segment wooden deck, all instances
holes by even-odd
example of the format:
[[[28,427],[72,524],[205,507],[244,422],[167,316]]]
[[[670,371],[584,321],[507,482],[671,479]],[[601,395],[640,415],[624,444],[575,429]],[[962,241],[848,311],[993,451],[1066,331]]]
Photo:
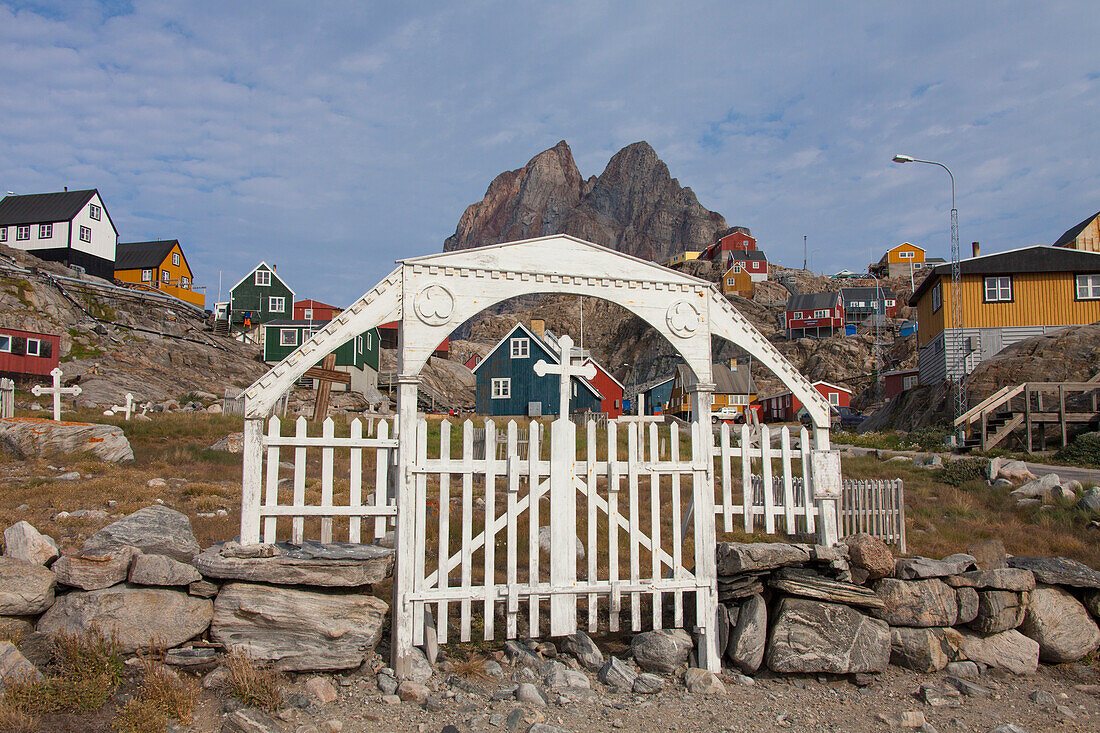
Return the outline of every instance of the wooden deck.
[[[984,451],[997,447],[1013,436],[1029,454],[1035,453],[1037,442],[1039,451],[1046,450],[1051,433],[1058,437],[1058,447],[1065,447],[1069,441],[1070,427],[1077,425],[1100,427],[1100,410],[1097,405],[1100,394],[1100,372],[1088,382],[1029,382],[1004,387],[988,397],[955,421],[955,427],[962,429],[966,436],[962,447],[964,451],[979,448]],[[1067,398],[1071,406],[1067,410]]]

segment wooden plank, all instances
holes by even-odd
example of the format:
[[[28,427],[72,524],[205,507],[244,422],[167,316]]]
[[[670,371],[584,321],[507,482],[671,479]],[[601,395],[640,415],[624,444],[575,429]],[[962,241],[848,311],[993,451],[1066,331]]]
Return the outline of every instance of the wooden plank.
[[[268,507],[278,506],[279,458],[279,447],[273,445],[268,448],[267,454],[265,499],[264,505]],[[277,518],[268,516],[263,523],[263,540],[265,544],[271,544],[276,542]],[[278,417],[273,415],[268,422],[268,437],[278,437],[280,430],[280,422]]]
[[[762,424],[759,431],[760,439],[761,463],[762,483],[763,481],[765,532],[773,535],[775,531],[775,516],[777,512],[775,504],[771,459],[770,430],[766,424]]]
[[[518,598],[515,594],[519,586],[517,565],[518,523],[517,497],[519,489],[519,456],[517,448],[518,443],[516,422],[512,419],[507,426],[507,465],[508,477],[507,500],[506,551],[506,577],[508,592],[508,598],[506,604],[506,636],[510,639],[516,638],[518,631]]]
[[[802,487],[806,512],[805,517],[805,529],[808,534],[814,534],[815,530],[816,507],[814,500],[810,478],[811,464],[811,440],[808,429],[803,426],[800,431],[799,445],[800,449],[802,477]]]
[[[484,530],[486,537],[483,547],[484,563],[484,577],[483,584],[485,591],[483,613],[483,639],[488,641],[494,638],[495,630],[496,570],[495,539],[496,533],[495,529],[496,509],[497,433],[495,422],[490,419],[485,421],[485,448],[488,461],[485,475],[484,496],[485,505]]]
[[[639,477],[638,430],[637,423],[631,422],[628,426],[628,460],[627,465],[628,479],[629,523],[629,579],[632,584],[637,584],[640,578],[639,535],[639,522],[638,481]],[[641,630],[641,595],[633,591],[630,595],[632,630],[636,632]]]
[[[754,530],[755,517],[752,484],[751,463],[751,438],[750,427],[746,422],[741,425],[741,444],[740,448],[741,456],[742,502],[743,512],[743,523],[745,532],[750,533]]]
[[[1059,417],[1061,436],[1061,448],[1065,449],[1068,443],[1065,404],[1065,389],[1063,385],[1059,385],[1058,391],[1059,405]]]
[[[613,589],[619,584],[618,497],[620,486],[619,463],[617,459],[617,424],[612,422],[608,424],[607,432],[608,504],[608,551],[609,581]],[[619,629],[620,596],[613,590],[609,603],[609,630],[616,633]]]
[[[296,447],[294,452],[293,495],[292,502],[294,507],[304,507],[305,487],[305,476],[307,455],[305,447]],[[292,532],[291,543],[297,545],[302,545],[304,536],[304,519],[300,516],[292,519]],[[300,438],[306,437],[308,424],[304,416],[299,416],[295,423],[295,437]]]
[[[437,572],[435,586],[444,590],[449,587],[449,572],[444,565],[451,554],[450,545],[450,483],[451,473],[442,471],[439,476],[439,499]],[[449,608],[446,601],[440,601],[437,610],[437,637],[440,644],[447,643],[449,620]],[[447,419],[440,422],[440,460],[445,464],[451,460],[451,424]]]
[[[349,507],[362,507],[362,448],[352,448],[349,452]],[[361,528],[362,520],[357,517],[349,519],[349,534],[348,539],[349,543],[361,543]],[[355,418],[349,425],[349,435],[353,438],[362,438],[363,424],[359,418]]]
[[[334,448],[329,445],[322,448],[321,506],[326,509],[333,506],[333,457]],[[333,521],[331,517],[323,517],[321,521],[320,540],[322,544],[332,544]],[[326,418],[322,425],[322,437],[327,440],[331,440],[334,436],[334,424],[331,418]]]
[[[413,592],[423,591],[425,586],[426,544],[426,511],[427,499],[426,494],[427,476],[419,473],[413,480],[414,492],[415,532]],[[416,419],[416,463],[423,463],[427,456],[427,424],[425,420]],[[424,616],[424,603],[413,603],[412,626],[415,646],[423,644]]]
[[[682,576],[682,548],[684,540],[684,535],[681,520],[682,503],[681,490],[681,471],[674,469],[671,475],[672,507],[672,543],[673,563],[670,576],[677,579]],[[677,423],[673,423],[669,426],[671,454],[670,458],[674,468],[680,464],[680,444],[679,427]],[[683,591],[676,590],[673,597],[674,607],[674,623],[676,628],[682,628],[684,623],[683,616]]]
[[[898,511],[899,539],[898,543],[900,554],[907,555],[904,493],[903,483],[899,478],[896,483]]]
[[[732,461],[730,440],[731,440],[729,424],[723,420],[719,431],[720,463],[722,490],[723,532],[732,532],[733,528],[732,496],[731,491],[731,479]]]
[[[788,426],[783,426],[781,433],[781,464],[786,528],[786,532],[792,535],[797,532],[795,521],[795,502],[792,481],[792,474],[793,470],[790,440],[790,432]]]
[[[263,449],[263,419],[245,419],[244,424],[244,445],[242,459],[242,483],[241,540],[242,544],[257,544],[260,540],[260,527],[259,510],[261,502],[261,492]]]
[[[655,584],[661,577],[661,526],[660,475],[653,467],[658,463],[658,454],[657,425],[650,422],[649,429],[650,493],[650,531],[652,548],[651,553],[651,577]],[[662,620],[663,616],[661,591],[655,587],[652,593],[651,603],[652,617],[652,629],[657,630],[663,628]]]
[[[528,509],[529,521],[528,544],[528,585],[535,586],[540,582],[539,569],[539,545],[538,541],[540,488],[539,481],[539,459],[541,451],[540,424],[536,421],[532,421],[529,426],[528,476],[529,484],[529,502]],[[539,638],[539,595],[531,594],[529,601],[529,630],[531,638]]]
[[[471,466],[473,453],[473,423],[468,418],[463,424],[462,469],[462,527],[461,544],[462,548],[461,581],[464,597],[460,607],[460,642],[470,642],[472,605],[471,595],[472,579],[472,534],[473,500],[472,493],[473,471]],[[449,511],[449,507],[445,508],[441,506],[440,511]]]
[[[374,501],[375,508],[380,509],[388,504],[388,471],[391,454],[396,453],[393,449],[378,448],[376,452],[376,467]],[[374,542],[379,543],[385,535],[385,519],[379,516],[374,522]],[[388,437],[389,423],[384,420],[380,420],[376,427],[377,438],[384,439]]]
[[[598,548],[597,539],[597,508],[595,498],[597,487],[597,475],[596,471],[597,459],[596,422],[590,419],[586,426],[586,482],[588,489],[586,497],[587,519],[587,573],[586,582],[591,583],[596,581],[598,576],[597,565]],[[598,631],[598,594],[590,593],[588,597],[588,626],[590,634]]]

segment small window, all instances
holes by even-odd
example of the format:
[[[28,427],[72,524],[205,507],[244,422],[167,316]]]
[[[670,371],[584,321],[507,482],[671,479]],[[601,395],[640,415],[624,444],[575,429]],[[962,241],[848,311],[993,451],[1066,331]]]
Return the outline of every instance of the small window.
[[[255,273],[254,284],[258,286],[269,286],[271,279],[271,272],[267,270],[257,270]]]
[[[101,207],[92,203],[89,207],[89,214],[90,218],[97,221],[101,219]]]
[[[828,392],[828,401],[830,405],[837,406],[839,405],[839,394],[836,392]]]
[[[312,308],[305,308],[303,314],[303,318],[306,320],[312,320],[314,317],[313,313],[314,313]]]
[[[84,242],[91,243],[91,228],[84,226],[79,226],[79,239]]]
[[[899,259],[914,259],[915,253],[911,251],[903,251],[899,253]]]
[[[1076,276],[1076,296],[1078,300],[1085,300],[1100,299],[1100,274],[1085,274]]]
[[[16,241],[22,241],[29,240],[30,236],[30,225],[19,225],[16,229]]]
[[[356,352],[361,354],[363,351],[363,339],[362,335],[356,337]]]
[[[284,312],[285,306],[285,298],[280,296],[276,297],[269,297],[268,311],[271,313],[280,313]]]
[[[984,278],[984,290],[985,302],[1008,302],[1012,301],[1012,295],[1011,276],[993,276]]]
[[[735,279],[733,278],[728,278],[726,281],[727,287],[735,287]]]
[[[896,300],[891,299],[887,299],[885,302],[886,307],[888,308],[895,307],[896,305]]]
[[[942,308],[943,302],[942,281],[933,287],[932,294],[932,312],[934,313],[938,311]]]
[[[372,335],[369,331],[366,335],[366,349],[369,351],[372,347]]]
[[[172,262],[173,266],[180,266],[180,256],[178,252],[172,252]]]
[[[39,224],[39,230],[38,237],[41,239],[45,239],[52,238],[52,224]]]
[[[7,227],[0,227],[0,242],[7,242],[8,236]]]
[[[826,310],[815,310],[814,314],[814,318],[823,318],[828,317],[830,311]]]
[[[280,329],[280,346],[297,346],[298,333],[296,329],[290,328]]]
[[[142,282],[151,282],[153,278],[153,270],[149,269],[142,270],[141,279]]]
[[[26,344],[26,355],[31,356],[39,356],[41,352],[41,341],[37,339],[27,339]]]
[[[909,376],[904,376],[902,382],[902,387],[903,391],[911,388],[916,386],[918,379],[918,375],[911,375]]]
[[[170,273],[166,270],[161,270],[161,281],[164,283],[170,283]]]
[[[510,398],[510,378],[493,378],[491,384],[491,391],[492,399],[505,399]]]
[[[0,335],[0,352],[11,353],[11,335]]]
[[[520,358],[529,358],[530,352],[530,338],[513,338],[510,342],[510,348],[511,358],[515,359]]]
[[[185,276],[181,276],[180,281],[180,286],[185,289],[189,289],[190,282],[189,278]]]

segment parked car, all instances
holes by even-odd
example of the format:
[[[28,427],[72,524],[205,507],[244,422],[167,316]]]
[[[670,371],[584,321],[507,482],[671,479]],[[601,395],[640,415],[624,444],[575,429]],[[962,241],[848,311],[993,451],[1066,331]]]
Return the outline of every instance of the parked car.
[[[835,429],[838,428],[853,428],[859,426],[866,418],[863,414],[848,406],[835,406],[831,408],[831,427]],[[807,412],[804,409],[799,416],[800,421],[804,426],[809,427],[812,425],[812,420]]]
[[[712,414],[712,424],[718,424],[722,422],[736,423],[743,420],[743,413],[735,407],[729,406],[725,406],[716,410]]]

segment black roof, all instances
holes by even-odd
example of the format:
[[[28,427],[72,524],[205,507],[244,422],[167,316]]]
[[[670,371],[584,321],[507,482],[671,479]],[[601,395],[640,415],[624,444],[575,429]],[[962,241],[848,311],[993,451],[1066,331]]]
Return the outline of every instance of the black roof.
[[[884,286],[880,287],[868,286],[863,287],[844,288],[840,289],[844,300],[874,300],[876,297],[876,292],[880,290],[882,299],[894,299],[896,294],[888,287]]]
[[[1037,245],[998,253],[969,258],[960,262],[961,275],[973,274],[988,275],[1049,272],[1072,272],[1087,273],[1100,272],[1100,253],[1089,252],[1048,245]],[[914,306],[926,291],[932,288],[938,278],[950,276],[951,264],[947,263],[933,268],[909,300],[909,305]]]
[[[0,226],[11,225],[46,223],[71,220],[98,191],[95,189],[89,190],[23,195],[12,195],[0,200]]]
[[[118,244],[116,248],[115,270],[145,269],[158,267],[167,257],[173,248],[179,244],[177,240],[161,240],[155,241]]]
[[[735,260],[760,260],[767,261],[766,255],[763,251],[757,250],[742,251],[738,250],[733,250],[729,252],[731,258]]]
[[[1074,242],[1079,234],[1095,219],[1100,216],[1100,212],[1097,212],[1063,233],[1059,239],[1052,245],[1058,247],[1068,246]]]
[[[829,309],[835,307],[839,293],[835,292],[821,292],[819,293],[808,293],[794,294],[789,297],[786,306],[786,310],[791,311]]]

